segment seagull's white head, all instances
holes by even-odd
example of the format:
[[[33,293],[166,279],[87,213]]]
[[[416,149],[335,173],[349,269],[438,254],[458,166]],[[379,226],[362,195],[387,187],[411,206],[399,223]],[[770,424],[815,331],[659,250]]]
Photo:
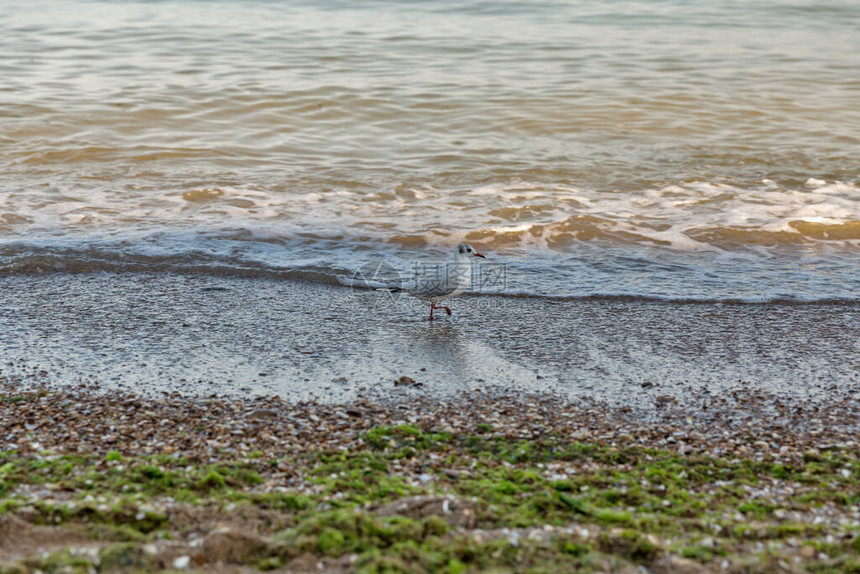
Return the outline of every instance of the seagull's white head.
[[[485,256],[479,253],[470,245],[466,243],[460,243],[457,247],[456,255],[461,258],[465,258],[471,256],[485,258]]]

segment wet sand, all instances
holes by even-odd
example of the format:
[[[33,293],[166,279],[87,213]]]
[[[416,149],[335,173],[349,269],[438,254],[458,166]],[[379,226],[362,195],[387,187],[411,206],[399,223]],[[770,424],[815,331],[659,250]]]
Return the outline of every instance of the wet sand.
[[[361,396],[383,400],[404,396],[448,397],[478,389],[492,395],[531,392],[651,411],[667,399],[692,407],[710,396],[730,396],[732,390],[769,392],[788,400],[830,401],[856,397],[860,387],[860,307],[857,303],[757,304],[674,303],[619,299],[559,299],[467,295],[452,301],[453,315],[429,322],[427,305],[406,296],[279,279],[136,273],[61,274],[4,276],[0,282],[0,325],[4,375],[21,379],[34,372],[45,371],[44,381],[61,387],[83,381],[144,394],[178,391],[191,395],[278,396],[287,401],[343,402]],[[415,384],[393,386],[402,376],[414,380]]]

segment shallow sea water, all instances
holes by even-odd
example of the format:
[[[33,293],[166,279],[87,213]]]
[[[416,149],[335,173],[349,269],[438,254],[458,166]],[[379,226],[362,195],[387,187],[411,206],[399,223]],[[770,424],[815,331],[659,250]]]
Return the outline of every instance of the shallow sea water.
[[[55,270],[171,271],[295,277],[344,284],[368,261],[383,259],[404,273],[424,259],[441,257],[465,239],[508,267],[505,293],[555,297],[626,296],[675,300],[857,300],[860,292],[860,79],[860,8],[855,2],[774,0],[694,2],[644,0],[555,2],[551,1],[391,2],[40,1],[5,4],[0,34],[0,274]]]

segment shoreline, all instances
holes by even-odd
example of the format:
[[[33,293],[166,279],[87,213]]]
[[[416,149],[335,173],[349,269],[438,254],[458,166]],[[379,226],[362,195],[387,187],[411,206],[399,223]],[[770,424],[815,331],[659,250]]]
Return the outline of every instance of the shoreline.
[[[188,397],[175,392],[157,399],[90,386],[63,390],[41,387],[26,389],[0,377],[0,534],[0,572],[98,567],[100,571],[194,570],[224,572],[271,570],[280,572],[353,571],[508,571],[571,569],[600,572],[631,572],[640,565],[652,572],[726,572],[856,568],[860,543],[858,402],[786,404],[777,396],[751,393],[713,402],[706,412],[667,401],[652,420],[642,420],[630,410],[537,395],[504,397],[472,392],[450,400],[404,396],[381,403],[362,398],[340,404],[288,403],[277,397]]]
[[[851,336],[860,324],[860,304],[811,304],[783,303],[740,305],[595,299],[566,300],[470,295],[453,301],[454,316],[427,321],[428,307],[411,298],[393,299],[390,294],[283,280],[144,273],[124,274],[102,273],[82,275],[6,276],[0,294],[0,324],[7,338],[0,343],[6,375],[24,378],[41,370],[58,387],[96,380],[108,388],[154,395],[180,388],[188,395],[281,396],[290,401],[344,402],[364,396],[375,399],[391,394],[391,381],[407,376],[423,386],[397,390],[441,399],[480,389],[496,394],[519,393],[555,394],[571,400],[591,400],[650,413],[662,396],[683,402],[699,394],[725,395],[753,388],[785,397],[787,401],[840,400],[860,393],[860,339]]]

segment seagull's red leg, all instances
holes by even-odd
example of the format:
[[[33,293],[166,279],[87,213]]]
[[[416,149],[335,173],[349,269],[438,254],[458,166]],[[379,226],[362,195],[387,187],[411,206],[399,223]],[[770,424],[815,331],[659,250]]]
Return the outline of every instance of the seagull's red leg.
[[[444,309],[449,316],[453,315],[451,309],[445,306],[438,306],[433,302],[431,302],[430,319],[431,320],[433,320],[433,311],[437,309]]]

